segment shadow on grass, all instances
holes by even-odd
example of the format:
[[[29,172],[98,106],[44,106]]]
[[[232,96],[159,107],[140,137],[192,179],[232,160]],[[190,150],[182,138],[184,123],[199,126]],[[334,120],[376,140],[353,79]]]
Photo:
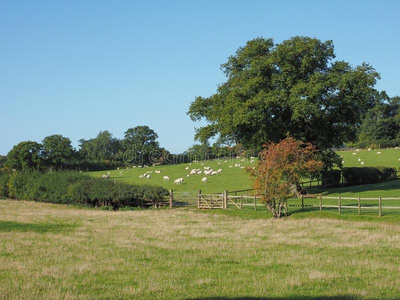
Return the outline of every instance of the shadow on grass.
[[[359,299],[358,297],[343,295],[339,295],[337,296],[304,296],[282,297],[217,297],[195,298],[186,298],[186,300],[283,300],[287,299],[298,300],[304,300],[309,299],[314,300],[318,299],[337,300],[352,300]]]
[[[11,221],[0,221],[0,232],[25,232],[48,233],[57,233],[71,231],[78,226],[74,224],[68,224],[36,223],[38,224],[30,223],[23,223]]]
[[[339,194],[350,193],[356,196],[360,193],[369,192],[374,192],[385,191],[385,192],[393,190],[400,190],[400,180],[396,179],[398,180],[393,180],[385,182],[370,184],[350,186],[341,187],[325,189],[320,187],[314,187],[306,189],[311,193],[322,193],[325,195]],[[400,198],[400,193],[399,195],[395,195]]]

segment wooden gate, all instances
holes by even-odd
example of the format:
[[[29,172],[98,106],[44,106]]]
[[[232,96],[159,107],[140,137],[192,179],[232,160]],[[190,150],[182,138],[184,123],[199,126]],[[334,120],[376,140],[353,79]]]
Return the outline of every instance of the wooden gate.
[[[224,207],[224,203],[225,197],[224,199],[224,194],[203,194],[199,193],[198,196],[198,208],[201,209],[223,209]]]

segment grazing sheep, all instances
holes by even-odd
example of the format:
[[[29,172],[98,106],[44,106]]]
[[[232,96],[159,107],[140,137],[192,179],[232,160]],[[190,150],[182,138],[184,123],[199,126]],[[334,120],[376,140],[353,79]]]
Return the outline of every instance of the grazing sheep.
[[[364,165],[366,163],[362,162],[361,161],[361,165]]]
[[[147,175],[146,178],[149,179],[151,178],[151,175]]]
[[[229,168],[230,168],[234,167],[230,165]]]
[[[216,171],[212,171],[210,175],[217,175],[219,173]]]
[[[183,178],[179,178],[175,180],[174,183],[177,184],[182,184],[183,182]]]
[[[399,147],[395,147],[395,149],[399,149]]]
[[[357,152],[361,150],[359,149],[354,150]]]
[[[112,173],[108,172],[107,171],[107,175],[110,175]]]
[[[168,181],[171,179],[167,176],[164,176],[163,179],[164,181]]]
[[[190,167],[186,167],[185,170],[188,170],[189,168]]]
[[[351,153],[354,155],[358,154],[354,152],[355,153]]]
[[[188,175],[187,173],[186,177],[190,177],[189,173]]]
[[[342,164],[344,164],[344,160],[342,160]]]
[[[203,182],[207,182],[207,177],[203,177],[201,181]]]
[[[123,175],[123,172],[121,170],[120,175]]]
[[[371,148],[368,148],[368,151],[371,151]]]
[[[359,163],[361,160],[359,157],[358,159]]]
[[[117,170],[120,170],[120,167],[118,167]]]
[[[102,178],[106,179],[110,178],[110,175],[102,175]]]
[[[246,167],[242,166],[239,168],[243,169]]]
[[[377,154],[381,154],[381,152],[377,152]]]
[[[139,178],[144,178],[146,176],[144,175],[140,175]]]
[[[158,170],[154,171],[155,173],[159,174],[163,171],[161,170]]]
[[[198,175],[202,174],[202,171],[200,170],[195,173]]]

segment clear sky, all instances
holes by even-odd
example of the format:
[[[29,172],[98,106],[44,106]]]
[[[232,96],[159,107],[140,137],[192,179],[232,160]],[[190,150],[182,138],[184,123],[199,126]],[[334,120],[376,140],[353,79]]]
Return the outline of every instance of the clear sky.
[[[193,144],[194,128],[200,125],[192,122],[186,113],[195,96],[208,96],[215,92],[217,85],[226,80],[219,66],[248,40],[258,37],[273,38],[276,43],[300,34],[325,40],[333,40],[338,59],[346,60],[355,66],[365,62],[370,63],[382,76],[376,88],[387,91],[390,96],[400,95],[400,16],[400,1],[333,1],[220,1],[100,1],[44,1],[0,0],[0,154],[5,155],[17,143],[26,140],[41,141],[46,135],[61,134],[70,138],[74,146],[78,146],[78,139],[95,137],[100,130],[108,130],[120,139],[127,129],[139,125],[147,125],[158,133],[160,145],[175,153],[184,151]]]

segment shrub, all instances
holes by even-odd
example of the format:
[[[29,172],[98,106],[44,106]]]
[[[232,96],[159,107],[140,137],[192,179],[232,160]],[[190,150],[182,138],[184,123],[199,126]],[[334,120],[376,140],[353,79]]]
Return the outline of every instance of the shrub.
[[[7,172],[0,172],[0,198],[8,198],[9,196],[8,189],[9,173]]]
[[[342,174],[341,170],[332,170],[322,173],[322,185],[328,186],[332,187],[340,185],[341,178],[341,174]]]
[[[71,171],[64,171],[62,172],[51,172],[47,173],[33,172],[15,172],[0,174],[0,197],[8,197],[17,199],[32,200],[44,202],[61,203],[73,203],[82,204],[100,207],[105,206],[117,209],[126,206],[134,207],[137,206],[144,206],[149,202],[154,203],[168,195],[168,191],[162,187],[150,186],[140,186],[117,182],[111,180],[91,177],[87,175]]]
[[[352,167],[350,168],[343,168],[343,175],[345,183],[349,185],[355,185],[366,184],[377,183],[397,178],[396,177],[396,170],[392,168],[382,167]]]

